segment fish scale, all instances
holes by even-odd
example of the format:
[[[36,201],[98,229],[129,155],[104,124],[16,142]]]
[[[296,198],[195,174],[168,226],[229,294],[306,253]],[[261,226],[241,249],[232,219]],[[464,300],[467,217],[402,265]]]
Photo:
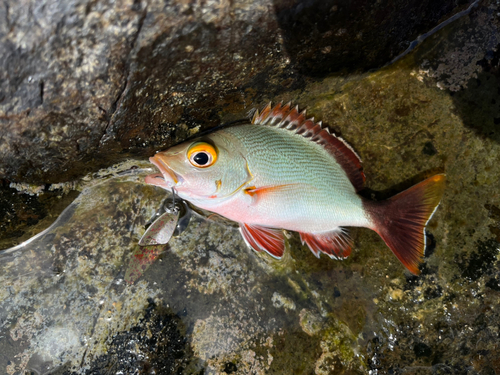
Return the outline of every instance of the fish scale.
[[[273,195],[273,199],[260,209],[259,221],[265,225],[278,225],[287,229],[320,232],[328,231],[339,226],[366,226],[368,222],[363,210],[360,197],[356,194],[344,171],[335,162],[320,146],[299,135],[293,134],[291,139],[287,139],[289,130],[253,125],[243,125],[221,131],[221,137],[228,133],[240,141],[244,151],[253,155],[248,160],[250,171],[258,171],[253,182],[260,186],[280,185],[293,183],[302,185],[296,189],[288,190],[279,195]],[[291,224],[289,217],[301,216],[301,221],[294,220]],[[231,205],[237,204],[231,201]]]

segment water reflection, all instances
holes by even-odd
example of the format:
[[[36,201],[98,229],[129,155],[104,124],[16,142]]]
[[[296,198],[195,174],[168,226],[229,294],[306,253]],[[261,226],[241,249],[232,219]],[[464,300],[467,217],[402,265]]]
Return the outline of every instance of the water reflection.
[[[6,361],[0,364],[9,373],[17,373],[28,367],[39,373],[46,373],[47,363],[60,364],[81,357],[90,345],[104,345],[91,339],[99,329],[108,330],[107,326],[121,326],[116,312],[128,303],[128,294],[121,285],[123,280],[123,266],[144,230],[145,221],[159,205],[164,198],[164,194],[141,184],[145,174],[152,172],[149,168],[131,168],[133,164],[125,163],[114,168],[109,175],[98,178],[90,183],[49,228],[24,243],[0,253],[0,282],[2,286],[0,308],[0,347]]]

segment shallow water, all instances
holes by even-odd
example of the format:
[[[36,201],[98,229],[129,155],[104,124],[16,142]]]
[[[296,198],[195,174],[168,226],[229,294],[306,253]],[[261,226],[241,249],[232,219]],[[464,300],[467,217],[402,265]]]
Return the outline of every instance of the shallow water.
[[[29,371],[40,374],[54,373],[123,374],[134,373],[231,374],[495,374],[500,372],[500,271],[500,189],[500,155],[498,54],[488,55],[498,43],[495,25],[483,13],[463,17],[428,37],[419,47],[385,69],[360,75],[336,76],[309,83],[305,89],[272,99],[288,101],[292,99],[337,131],[356,149],[364,161],[368,196],[384,199],[435,173],[446,171],[448,183],[442,203],[428,226],[426,262],[419,277],[409,275],[378,236],[365,228],[351,231],[356,246],[350,258],[342,262],[323,257],[317,260],[293,233],[282,261],[248,250],[235,227],[201,215],[195,215],[187,230],[164,246],[143,250],[137,244],[148,222],[167,194],[142,182],[150,167],[144,161],[129,161],[87,182],[77,199],[66,209],[54,226],[28,243],[0,255],[0,371],[11,374]]]
[[[112,336],[148,323],[141,321],[149,309],[163,308],[169,320],[180,317],[180,327],[174,334],[191,336],[190,355],[168,365],[172,368],[183,368],[188,372],[204,368],[209,372],[217,372],[218,364],[212,363],[214,358],[224,358],[227,363],[238,362],[239,369],[279,370],[279,361],[291,361],[276,347],[277,342],[293,349],[298,343],[309,351],[312,358],[322,352],[317,342],[308,336],[336,327],[335,340],[341,340],[340,359],[351,366],[354,359],[360,367],[364,361],[351,346],[358,340],[347,324],[341,321],[330,322],[332,310],[343,311],[342,305],[353,303],[352,298],[365,301],[369,296],[359,275],[344,275],[344,270],[302,270],[290,252],[280,261],[249,251],[234,227],[196,216],[188,230],[159,250],[161,258],[149,268],[143,266],[144,275],[126,279],[130,269],[137,266],[138,241],[148,220],[165,197],[163,192],[141,183],[141,179],[152,170],[135,169],[128,175],[111,178],[84,189],[76,201],[71,204],[54,224],[41,235],[2,254],[2,283],[5,287],[0,308],[3,333],[10,338],[1,341],[2,353],[17,360],[6,367],[9,373],[22,366],[38,373],[45,373],[63,364],[92,369],[107,354]],[[138,349],[134,360],[122,369],[126,373],[144,366],[139,358],[150,355],[151,348],[145,348],[143,353]],[[364,307],[356,306],[357,321],[374,308],[373,303],[363,302]],[[340,298],[339,287],[347,280],[355,296]],[[333,299],[324,299],[322,293],[333,280],[334,286]],[[367,325],[354,321],[357,328],[370,335]],[[265,366],[255,357],[257,349],[265,360]]]

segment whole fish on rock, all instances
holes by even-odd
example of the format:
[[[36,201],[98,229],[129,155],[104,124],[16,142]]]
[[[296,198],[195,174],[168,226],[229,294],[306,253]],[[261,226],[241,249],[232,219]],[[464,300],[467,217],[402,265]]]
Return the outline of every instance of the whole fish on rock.
[[[273,108],[269,104],[261,113],[256,112],[250,123],[223,128],[192,141],[180,144],[158,153],[149,159],[162,173],[146,176],[146,182],[170,190],[174,188],[180,197],[203,209],[216,213],[239,223],[241,233],[248,245],[257,251],[265,251],[279,259],[284,253],[284,235],[282,229],[299,232],[301,239],[317,257],[323,252],[332,258],[343,259],[350,255],[352,244],[345,227],[366,227],[376,231],[407,269],[417,275],[425,252],[425,227],[438,205],[443,193],[446,177],[442,174],[436,175],[382,202],[372,201],[357,195],[363,188],[365,179],[360,158],[346,142],[312,119],[305,119],[305,112],[299,113],[298,108],[279,104]]]

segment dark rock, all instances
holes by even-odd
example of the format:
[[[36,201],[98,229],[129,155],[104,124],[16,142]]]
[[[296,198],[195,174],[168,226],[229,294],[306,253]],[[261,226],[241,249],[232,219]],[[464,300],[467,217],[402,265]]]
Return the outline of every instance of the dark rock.
[[[486,274],[494,268],[496,257],[498,250],[499,243],[492,239],[478,242],[477,251],[470,254],[469,258],[462,258],[461,263],[463,264],[462,271],[462,276],[470,280],[475,281],[484,274]]]
[[[339,70],[363,70],[383,65],[405,49],[410,41],[459,9],[463,1],[430,1],[400,0],[395,3],[360,1],[355,2],[266,0],[247,2],[202,3],[193,1],[158,3],[146,1],[97,1],[75,0],[62,2],[21,0],[7,2],[0,12],[0,57],[0,178],[18,182],[49,183],[71,180],[132,155],[143,157],[185,138],[197,129],[218,125],[225,116],[243,116],[249,109],[282,93],[303,87],[307,76],[321,76]]]
[[[424,343],[416,343],[414,347],[414,351],[417,358],[422,357],[429,357],[432,353],[432,351],[430,347]]]
[[[338,288],[338,287],[335,286],[334,289],[334,297],[337,298],[341,296],[341,294]]]
[[[223,370],[226,374],[231,374],[237,371],[237,367],[234,363],[228,362],[225,366]]]
[[[500,292],[500,282],[499,275],[496,276],[498,277],[493,277],[488,280],[485,284],[486,287],[490,288],[495,291]]]
[[[412,40],[416,39],[423,30],[429,31],[443,19],[443,15],[453,13],[456,8],[468,4],[467,0],[454,3],[446,1],[420,1],[414,0],[393,2],[387,1],[351,0],[307,0],[274,0],[277,18],[284,37],[286,51],[301,73],[310,76],[323,76],[327,73],[342,71],[362,71],[386,64],[407,48]]]
[[[89,365],[90,369],[85,371],[85,375],[98,375],[106,373],[141,374],[151,374],[180,375],[185,373],[186,367],[190,364],[193,354],[182,331],[186,331],[181,321],[174,313],[163,307],[155,305],[154,301],[150,300],[143,319],[140,323],[127,331],[116,334],[112,339],[108,347],[107,354],[98,357]],[[69,371],[64,373],[66,375],[77,374]]]
[[[437,154],[437,151],[432,143],[432,142],[428,141],[430,142],[426,142],[422,150],[422,153],[429,156],[433,156],[433,155]]]

